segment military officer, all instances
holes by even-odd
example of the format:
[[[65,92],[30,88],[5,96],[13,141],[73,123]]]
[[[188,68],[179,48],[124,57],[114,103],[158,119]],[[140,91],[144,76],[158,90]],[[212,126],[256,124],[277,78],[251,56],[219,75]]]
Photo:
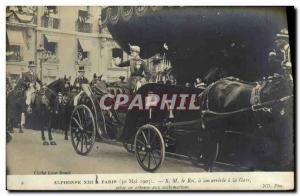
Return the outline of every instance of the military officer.
[[[129,88],[135,91],[136,90],[150,79],[150,75],[151,75],[147,66],[144,60],[140,58],[139,53],[140,55],[140,47],[138,46],[130,46],[130,54],[128,60],[118,65],[120,67],[129,67],[130,69],[130,77],[128,78],[128,82]]]
[[[79,66],[79,71],[78,69],[79,76],[75,79],[74,83],[74,87],[78,89],[80,88],[82,84],[87,84],[89,83],[88,79],[84,76],[85,73],[84,66]]]
[[[289,41],[288,29],[283,29],[279,32],[281,33],[276,34],[275,43],[275,49],[269,53],[269,62],[273,68],[275,73],[277,73],[281,74],[286,71],[291,69],[291,64],[290,50]]]
[[[36,72],[37,72],[37,68],[34,62],[35,61],[29,61],[28,67],[29,69],[30,70],[26,72],[21,74],[23,75],[21,76],[24,81],[28,84],[33,84],[34,88],[36,88],[36,83],[37,83],[41,86],[43,85],[42,81],[39,79]]]

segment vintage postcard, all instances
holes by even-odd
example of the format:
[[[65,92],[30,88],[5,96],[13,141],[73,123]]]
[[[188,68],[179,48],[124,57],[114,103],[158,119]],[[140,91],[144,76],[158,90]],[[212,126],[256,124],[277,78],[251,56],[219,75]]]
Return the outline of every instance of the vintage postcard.
[[[205,191],[228,190],[290,191],[295,189],[294,86],[294,7],[216,7],[166,6],[19,6],[6,6],[6,170],[8,190],[52,190],[179,191],[200,190]]]

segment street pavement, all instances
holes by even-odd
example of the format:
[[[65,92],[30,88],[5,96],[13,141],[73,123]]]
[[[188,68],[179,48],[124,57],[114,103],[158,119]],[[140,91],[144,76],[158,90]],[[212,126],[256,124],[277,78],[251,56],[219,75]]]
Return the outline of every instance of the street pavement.
[[[16,131],[12,135],[12,141],[7,144],[7,168],[8,174],[23,175],[41,174],[41,172],[59,172],[67,174],[83,174],[106,173],[143,173],[145,172],[138,163],[134,154],[129,153],[119,144],[112,144],[96,142],[91,152],[86,156],[82,156],[76,153],[71,143],[71,140],[65,141],[63,134],[55,132],[53,134],[54,139],[57,144],[56,146],[42,146],[41,133],[33,130],[25,129],[23,134]],[[201,168],[193,166],[189,161],[180,158],[175,158],[171,156],[167,156],[163,164],[156,172],[162,173],[177,172],[175,173],[190,172],[206,172]],[[217,167],[213,171],[225,171],[223,167]]]

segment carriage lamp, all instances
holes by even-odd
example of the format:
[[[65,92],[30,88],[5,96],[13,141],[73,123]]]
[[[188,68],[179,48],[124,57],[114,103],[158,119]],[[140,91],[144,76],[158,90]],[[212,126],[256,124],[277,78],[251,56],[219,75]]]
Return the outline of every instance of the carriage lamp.
[[[46,49],[40,44],[39,47],[36,52],[37,52],[38,59],[40,60],[40,78],[42,81],[43,75],[43,62],[44,62],[48,59],[49,55]]]

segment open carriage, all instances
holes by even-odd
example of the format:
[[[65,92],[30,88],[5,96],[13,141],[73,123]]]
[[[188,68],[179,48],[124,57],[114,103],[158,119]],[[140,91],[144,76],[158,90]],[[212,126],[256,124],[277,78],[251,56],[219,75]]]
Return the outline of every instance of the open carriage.
[[[141,167],[147,171],[154,171],[158,169],[164,160],[166,149],[168,151],[176,146],[177,138],[181,138],[184,134],[185,140],[194,142],[186,142],[184,149],[189,153],[191,148],[196,149],[196,144],[201,134],[201,120],[199,111],[186,111],[182,112],[176,111],[170,111],[167,106],[165,110],[152,110],[150,105],[148,110],[142,110],[128,109],[128,105],[123,105],[117,110],[112,109],[108,110],[103,109],[100,105],[100,99],[104,96],[114,93],[130,93],[124,87],[116,86],[108,87],[105,89],[100,90],[88,85],[82,85],[83,90],[72,113],[70,124],[71,137],[73,146],[76,152],[81,155],[86,155],[91,151],[97,137],[106,140],[123,142],[125,148],[131,153],[135,152],[137,160]],[[152,83],[143,86],[133,95],[141,95],[146,101],[148,94],[170,94],[174,93],[191,94],[200,94],[199,89],[170,85]],[[217,153],[217,145],[214,152]]]

